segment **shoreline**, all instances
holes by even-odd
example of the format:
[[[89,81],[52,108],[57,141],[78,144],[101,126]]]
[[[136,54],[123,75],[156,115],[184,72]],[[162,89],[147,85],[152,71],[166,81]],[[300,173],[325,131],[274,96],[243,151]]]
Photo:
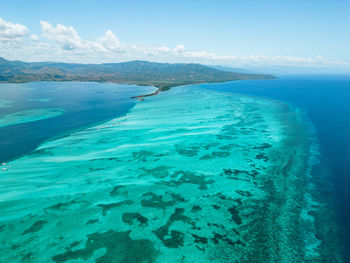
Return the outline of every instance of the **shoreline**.
[[[155,92],[147,94],[146,94],[135,96],[129,97],[133,99],[136,98],[139,100],[137,101],[145,100],[142,98],[152,96],[159,94],[161,91],[164,91],[160,88],[158,88]]]

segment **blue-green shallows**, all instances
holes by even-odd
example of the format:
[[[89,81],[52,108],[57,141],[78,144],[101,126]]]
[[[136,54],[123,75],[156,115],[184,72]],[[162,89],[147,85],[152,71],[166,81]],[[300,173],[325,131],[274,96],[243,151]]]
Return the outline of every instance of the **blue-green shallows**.
[[[196,87],[179,87],[139,102],[127,115],[97,126],[79,131],[67,136],[44,143],[34,151],[3,166],[0,175],[0,228],[1,262],[204,262],[320,262],[325,259],[340,261],[335,233],[337,229],[330,219],[328,207],[319,196],[316,185],[322,179],[313,177],[313,166],[319,159],[318,145],[303,114],[287,105],[276,101],[240,95],[223,93]]]

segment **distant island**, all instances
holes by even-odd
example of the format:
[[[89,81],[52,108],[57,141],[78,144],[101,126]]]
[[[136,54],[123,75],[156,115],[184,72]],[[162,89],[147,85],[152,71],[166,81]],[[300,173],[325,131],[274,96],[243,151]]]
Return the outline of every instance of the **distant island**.
[[[241,80],[271,79],[276,77],[271,75],[230,72],[199,64],[187,63],[178,63],[174,64],[168,63],[160,63],[144,61],[133,61],[117,63],[89,64],[62,63],[54,62],[33,62],[31,63],[19,61],[10,61],[0,57],[0,83],[19,83],[39,81],[70,81],[93,82],[108,82],[122,84],[132,84],[157,87],[161,90],[165,90],[175,86],[204,83],[211,83]]]

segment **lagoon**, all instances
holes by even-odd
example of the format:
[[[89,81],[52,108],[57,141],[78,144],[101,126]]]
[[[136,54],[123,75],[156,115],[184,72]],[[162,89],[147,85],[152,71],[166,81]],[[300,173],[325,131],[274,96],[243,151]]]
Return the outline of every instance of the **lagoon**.
[[[129,109],[135,104],[136,100],[129,98],[132,96],[152,92],[156,89],[151,87],[112,84],[69,82],[32,82],[34,83],[16,84],[0,84],[0,158],[0,162],[8,161],[33,150],[43,142],[56,136],[61,136],[72,131],[93,125],[126,114]]]

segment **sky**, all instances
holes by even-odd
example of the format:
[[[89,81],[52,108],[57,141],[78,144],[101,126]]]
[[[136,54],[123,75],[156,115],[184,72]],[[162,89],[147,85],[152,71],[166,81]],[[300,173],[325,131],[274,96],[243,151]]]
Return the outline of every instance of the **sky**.
[[[256,65],[267,65],[319,67],[346,69],[350,68],[350,0],[286,0],[234,1],[178,0],[174,1],[162,0],[124,0],[120,1],[104,0],[58,0],[45,1],[33,0],[0,0],[0,56],[10,60],[37,61],[54,61],[86,63],[118,62],[138,59],[162,62],[191,62],[207,64],[233,66]]]

